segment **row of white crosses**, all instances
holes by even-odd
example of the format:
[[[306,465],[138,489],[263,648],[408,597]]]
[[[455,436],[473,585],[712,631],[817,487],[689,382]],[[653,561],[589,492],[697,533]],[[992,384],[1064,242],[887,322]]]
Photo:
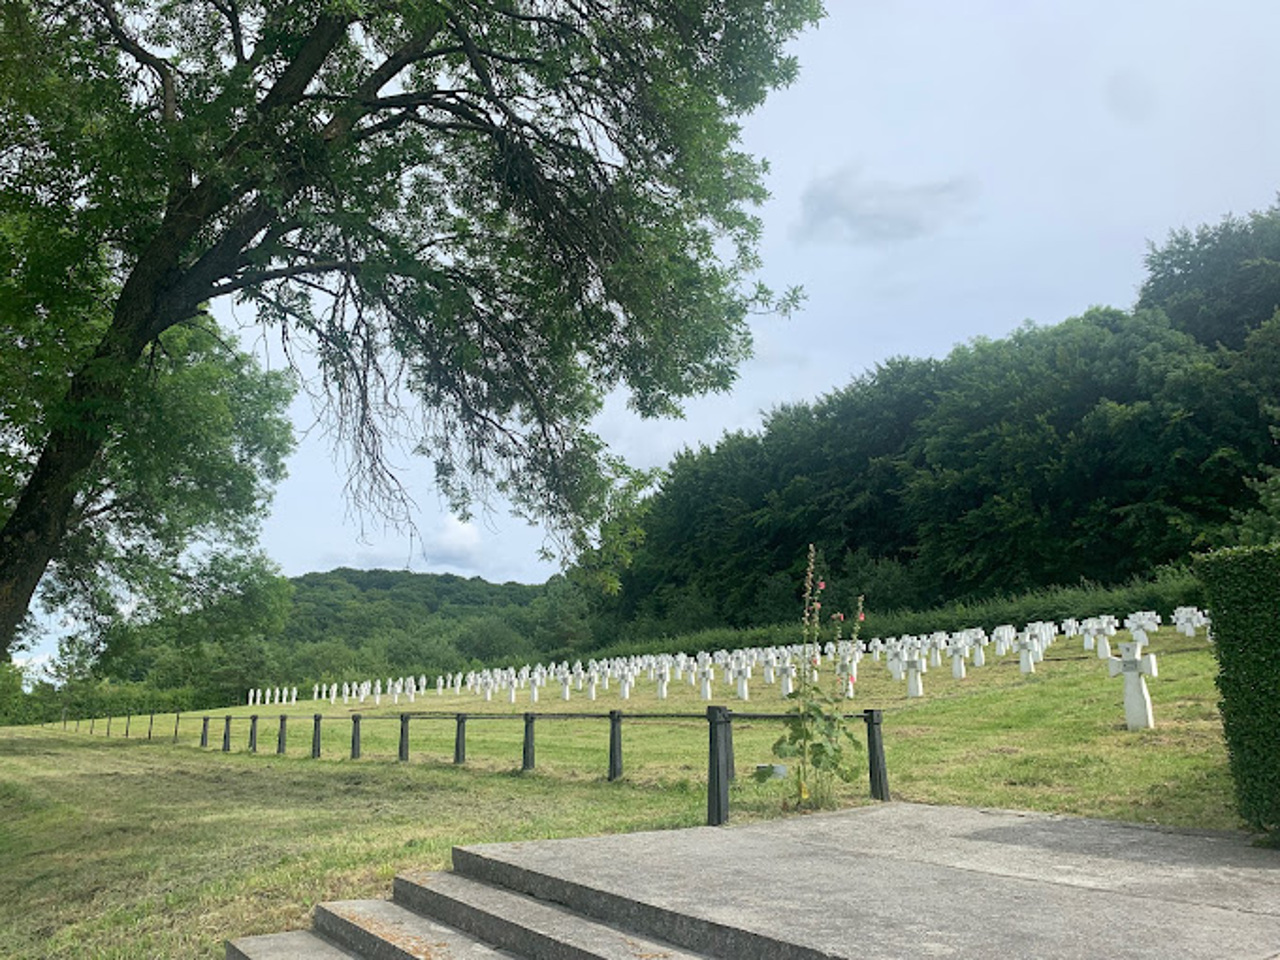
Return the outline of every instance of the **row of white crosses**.
[[[412,677],[388,678],[384,687],[381,677],[371,681],[332,683],[313,684],[313,701],[327,701],[333,706],[340,695],[344,706],[355,702],[362,705],[372,698],[374,706],[380,706],[384,694],[392,698],[393,703],[398,705],[403,697],[407,698],[407,702],[414,703],[418,694],[426,692],[427,677],[423,675],[417,678]]]
[[[1032,674],[1058,636],[1081,637],[1084,649],[1108,662],[1110,676],[1125,676],[1125,718],[1131,730],[1155,725],[1145,678],[1157,676],[1155,656],[1142,650],[1162,621],[1157,613],[1142,610],[1127,617],[1123,625],[1132,640],[1119,643],[1120,657],[1112,655],[1111,640],[1121,627],[1114,616],[1030,623],[1021,631],[1008,624],[996,627],[989,636],[982,628],[865,641],[833,640],[819,648],[801,644],[727,651],[646,655],[606,659],[473,670],[436,676],[436,694],[462,695],[463,690],[491,701],[496,694],[514,705],[522,692],[531,703],[537,703],[545,687],[558,688],[561,700],[569,701],[576,691],[591,701],[616,682],[620,698],[626,701],[642,678],[655,684],[658,699],[667,699],[671,681],[688,683],[705,702],[714,699],[717,681],[729,683],[739,701],[750,700],[750,685],[758,670],[765,686],[777,686],[782,698],[791,694],[804,669],[816,681],[824,660],[835,667],[836,679],[844,696],[853,699],[860,661],[866,653],[878,662],[883,659],[895,681],[906,681],[908,698],[924,696],[924,676],[930,667],[940,668],[948,658],[953,678],[965,679],[968,664],[979,669],[987,663],[987,647],[993,647],[996,658],[1016,652],[1021,673]],[[398,704],[403,695],[412,703],[429,688],[426,676],[351,683],[314,685],[312,698],[335,703],[340,691],[343,703],[370,699],[380,706],[384,690]],[[1187,606],[1176,611],[1172,622],[1188,636],[1209,623],[1206,614]]]
[[[248,705],[276,705],[296,704],[298,691],[296,687],[289,688],[273,687],[253,688],[248,691]]]

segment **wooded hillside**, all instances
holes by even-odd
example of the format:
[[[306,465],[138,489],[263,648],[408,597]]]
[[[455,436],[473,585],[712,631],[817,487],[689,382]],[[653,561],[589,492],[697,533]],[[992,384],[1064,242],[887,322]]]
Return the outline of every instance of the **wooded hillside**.
[[[1148,278],[1133,310],[1099,308],[1052,326],[1025,325],[1007,338],[964,343],[942,360],[900,357],[884,362],[829,396],[773,410],[758,433],[735,433],[674,458],[658,490],[636,511],[644,542],[601,614],[618,630],[640,637],[725,625],[742,626],[793,618],[806,544],[818,544],[835,607],[851,610],[858,593],[874,608],[925,606],[1058,584],[1120,582],[1213,545],[1235,542],[1280,454],[1271,432],[1280,380],[1280,207],[1193,231],[1178,231],[1147,256]]]

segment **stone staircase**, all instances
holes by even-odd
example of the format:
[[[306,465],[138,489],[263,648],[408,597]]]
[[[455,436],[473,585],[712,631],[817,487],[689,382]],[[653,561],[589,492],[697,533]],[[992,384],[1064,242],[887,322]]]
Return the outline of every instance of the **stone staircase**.
[[[784,957],[797,960],[823,955],[666,909],[636,902],[619,895],[488,857],[482,848],[454,848],[452,872],[407,872],[395,878],[392,899],[323,903],[314,910],[313,930],[242,938],[226,943],[227,960],[483,960],[487,958],[526,958],[530,960],[694,960],[700,958]]]

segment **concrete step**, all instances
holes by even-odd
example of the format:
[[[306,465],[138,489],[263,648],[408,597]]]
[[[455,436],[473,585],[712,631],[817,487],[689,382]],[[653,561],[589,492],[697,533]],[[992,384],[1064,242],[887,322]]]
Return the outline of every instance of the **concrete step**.
[[[458,929],[446,926],[401,905],[385,900],[359,900],[322,903],[314,911],[313,922],[316,932],[352,951],[363,960],[423,960],[427,958],[447,958],[451,960],[507,960],[525,956],[492,947]]]
[[[575,863],[573,851],[561,844],[559,848],[569,856],[559,869],[532,869],[519,863],[520,844],[455,847],[452,852],[453,872],[449,876],[507,890],[557,905],[582,917],[602,921],[640,937],[650,938],[715,960],[831,960],[832,953],[783,939],[788,916],[778,915],[780,937],[759,933],[730,922],[722,922],[655,902],[647,902],[635,890],[622,893],[576,878],[592,876],[590,862]],[[507,850],[514,851],[510,863],[503,856]],[[708,875],[707,884],[715,884],[716,876]],[[597,848],[591,855],[600,856]]]
[[[309,931],[293,931],[284,933],[245,937],[226,942],[226,960],[360,960],[359,956],[336,945]]]
[[[565,907],[453,873],[423,871],[402,873],[394,879],[394,902],[499,946],[510,949],[532,960],[707,960],[708,954],[690,952],[672,944],[596,919],[586,918]]]

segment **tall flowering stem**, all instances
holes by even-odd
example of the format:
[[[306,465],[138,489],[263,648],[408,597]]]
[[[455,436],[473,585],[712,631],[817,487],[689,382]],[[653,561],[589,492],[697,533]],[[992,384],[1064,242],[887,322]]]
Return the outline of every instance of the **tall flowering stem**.
[[[812,543],[808,550],[803,599],[801,661],[796,684],[790,696],[793,703],[788,715],[786,730],[772,748],[775,756],[795,763],[795,806],[805,808],[828,806],[834,801],[834,779],[850,780],[855,776],[848,748],[860,749],[860,745],[844,723],[842,698],[823,690],[819,678],[822,626],[822,592],[827,584],[815,576],[816,552]],[[862,600],[860,596],[851,642],[856,642],[862,615]],[[841,639],[843,616],[837,613],[832,619],[837,622],[836,641]]]

